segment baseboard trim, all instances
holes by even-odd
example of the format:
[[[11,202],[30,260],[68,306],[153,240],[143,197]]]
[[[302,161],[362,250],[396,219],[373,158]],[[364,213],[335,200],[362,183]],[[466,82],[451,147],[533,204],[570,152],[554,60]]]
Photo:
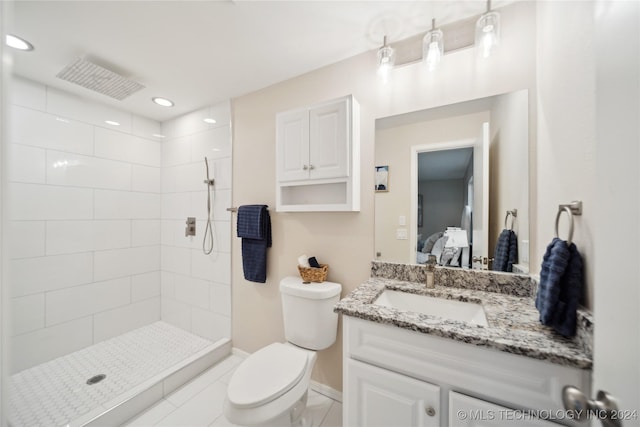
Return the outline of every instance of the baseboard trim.
[[[331,387],[313,380],[310,383],[310,388],[315,391],[325,396],[330,398],[335,401],[342,403],[342,392],[336,390]]]

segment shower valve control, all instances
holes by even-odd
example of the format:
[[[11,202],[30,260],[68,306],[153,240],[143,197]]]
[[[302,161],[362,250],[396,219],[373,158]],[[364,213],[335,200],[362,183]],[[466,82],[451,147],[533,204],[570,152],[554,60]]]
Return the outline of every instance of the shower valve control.
[[[187,217],[185,231],[185,237],[191,236],[195,236],[196,234],[196,218],[194,217]]]

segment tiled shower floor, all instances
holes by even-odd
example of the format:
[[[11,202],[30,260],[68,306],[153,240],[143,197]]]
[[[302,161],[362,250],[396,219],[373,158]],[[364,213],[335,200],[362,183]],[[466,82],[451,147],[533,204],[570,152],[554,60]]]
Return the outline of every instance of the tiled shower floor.
[[[125,393],[180,363],[197,355],[214,343],[163,322],[156,322],[149,325],[12,375],[9,383],[9,420],[12,427],[61,426],[90,413],[98,414],[118,402]],[[88,385],[87,380],[97,374],[105,374],[106,378],[95,385]]]

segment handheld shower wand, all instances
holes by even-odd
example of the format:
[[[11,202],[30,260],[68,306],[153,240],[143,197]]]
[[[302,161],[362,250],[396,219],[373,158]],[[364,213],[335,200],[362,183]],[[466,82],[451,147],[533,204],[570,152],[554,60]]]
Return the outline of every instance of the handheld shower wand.
[[[206,176],[206,180],[202,181],[207,185],[207,221],[205,229],[205,233],[203,239],[203,250],[204,254],[208,255],[213,251],[214,243],[213,231],[212,222],[212,194],[214,190],[214,179],[210,179],[209,170],[208,160],[205,155]]]

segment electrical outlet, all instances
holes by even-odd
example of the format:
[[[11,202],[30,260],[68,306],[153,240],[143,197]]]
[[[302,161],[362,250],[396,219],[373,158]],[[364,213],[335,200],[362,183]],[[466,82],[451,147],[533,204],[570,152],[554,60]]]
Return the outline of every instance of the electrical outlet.
[[[399,240],[407,240],[408,238],[407,229],[405,228],[398,228],[396,231],[396,239]]]

